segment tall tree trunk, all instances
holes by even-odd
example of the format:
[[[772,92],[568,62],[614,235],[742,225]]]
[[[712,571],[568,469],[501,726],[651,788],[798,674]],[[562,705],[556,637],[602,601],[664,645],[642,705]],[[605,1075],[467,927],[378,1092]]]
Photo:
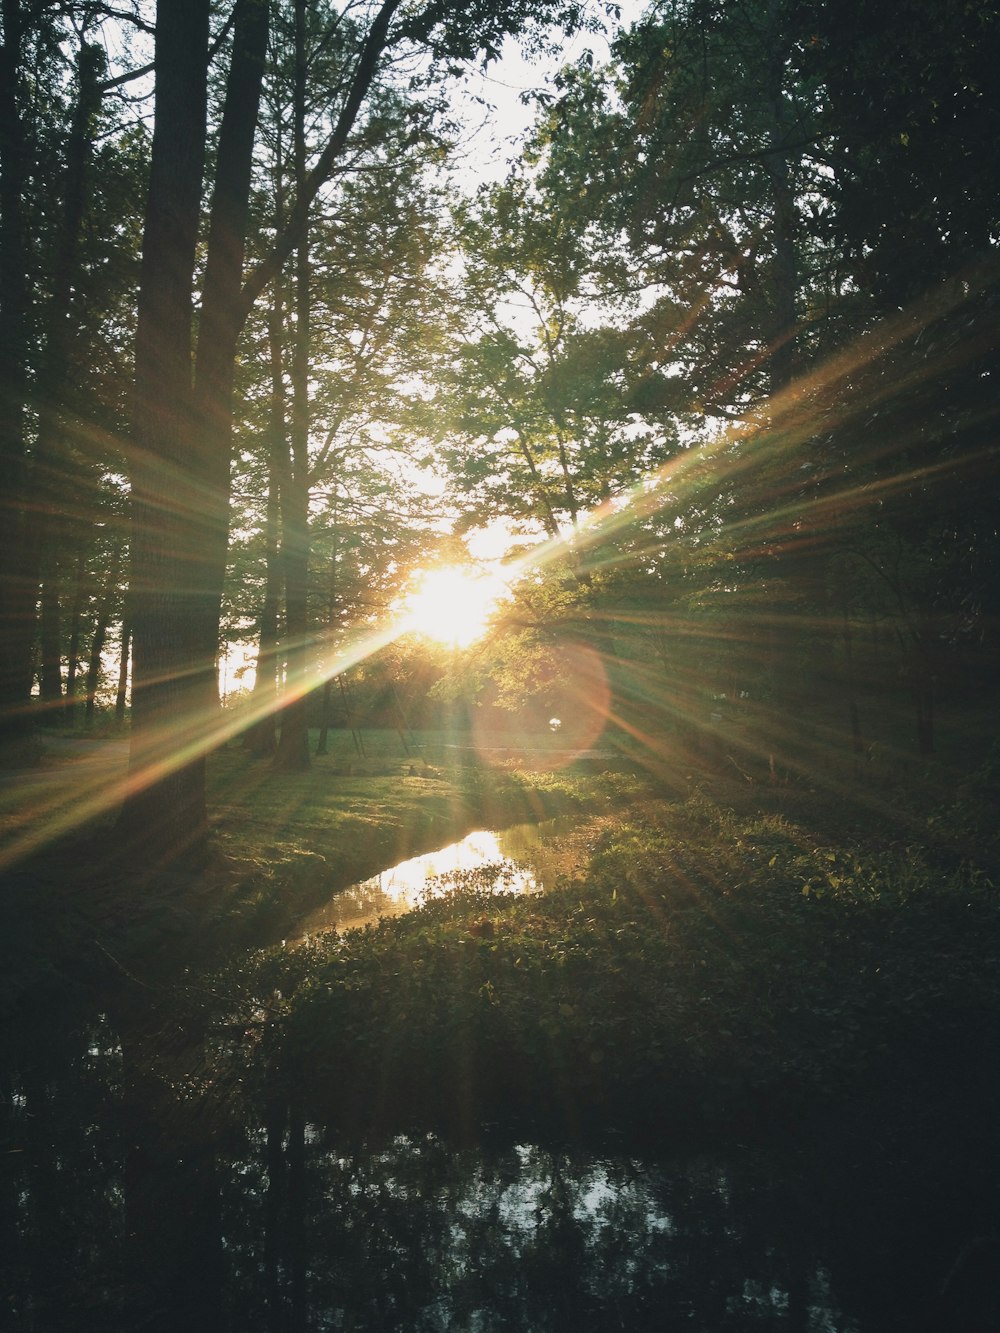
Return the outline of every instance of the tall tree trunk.
[[[770,353],[770,382],[772,397],[792,385],[796,370],[797,295],[799,276],[795,239],[797,208],[789,158],[785,82],[786,42],[781,33],[782,16],[776,3],[768,5],[766,29],[772,54],[769,64],[767,89],[763,92],[769,120],[766,151],[762,160],[770,187],[774,251],[770,276],[771,314],[769,335]]]
[[[252,149],[260,71],[251,55],[267,25],[267,0],[235,0],[233,61],[220,134],[195,394],[191,376],[192,290],[206,130],[206,75],[210,0],[158,0],[154,134],[139,297],[133,413],[134,459],[132,471],[133,720],[130,768],[132,794],[122,812],[119,830],[158,862],[186,851],[200,857],[206,842],[205,759],[219,717],[216,672],[218,604],[224,573],[227,529],[233,359],[238,336],[253,305],[296,247],[305,242],[311,203],[342,152],[376,73],[399,0],[384,0],[363,41],[336,124],[312,171],[305,175],[284,230],[230,303],[232,277],[242,269],[245,208],[240,199],[243,178],[248,186]]]
[[[39,626],[40,634],[40,697],[46,721],[59,722],[63,720],[61,713],[63,703],[62,686],[62,636],[61,575],[55,552],[51,550],[45,554],[42,573]]]
[[[96,702],[103,652],[115,602],[119,593],[119,576],[121,561],[121,551],[119,546],[114,552],[111,566],[97,613],[88,664],[86,687],[85,720],[88,726],[93,724],[96,708]]]
[[[337,502],[336,484],[334,487],[332,503],[333,527],[333,536],[330,561],[327,612],[327,653],[333,653],[338,620],[338,600],[339,596],[337,584],[338,545]],[[333,678],[330,672],[331,663],[327,659],[322,690],[321,707],[321,727],[316,749],[317,756],[324,756],[328,754],[328,735],[331,723]]]
[[[282,559],[285,581],[286,641],[286,690],[288,699],[281,712],[281,734],[275,762],[278,769],[296,771],[309,767],[307,693],[309,670],[308,619],[307,599],[309,548],[308,506],[309,502],[309,461],[308,446],[310,418],[308,383],[310,345],[311,275],[308,236],[304,236],[297,250],[295,281],[295,332],[292,363],[292,410],[289,478],[282,494]],[[305,118],[305,0],[295,0],[296,61],[293,96],[294,162],[297,195],[302,193],[306,179]]]
[[[0,477],[3,489],[0,504],[0,743],[17,744],[30,731],[29,708],[32,678],[32,647],[34,628],[34,591],[26,570],[23,531],[25,488],[28,319],[29,311],[27,250],[23,200],[27,175],[27,139],[18,103],[21,72],[24,17],[20,0],[2,0],[4,40],[0,50]]]
[[[192,613],[188,556],[203,541],[202,498],[194,440],[198,427],[192,393],[192,288],[201,199],[207,110],[207,64],[210,0],[160,0],[157,9],[155,119],[139,293],[133,405],[131,588],[133,627],[133,675],[130,771],[132,790],[118,825],[124,838],[158,863],[185,850],[200,853],[207,831],[203,754],[187,757],[207,722],[203,708],[215,654],[204,655],[200,619]]]
[[[197,514],[200,537],[194,549],[190,572],[194,592],[192,610],[196,623],[194,631],[204,661],[215,660],[219,652],[219,626],[229,529],[234,380],[237,345],[245,319],[240,303],[246,240],[249,223],[252,162],[269,28],[269,0],[237,0],[234,10],[232,56],[219,135],[195,366],[195,394],[198,425],[193,462],[200,482],[201,504]],[[211,678],[205,677],[206,695],[203,707],[210,712],[217,703],[217,674],[213,671]]]
[[[192,383],[192,284],[204,161],[209,0],[160,1],[157,17],[157,67],[155,125],[137,332],[135,415],[138,460],[133,474],[133,715],[131,767],[135,792],[123,812],[123,829],[136,833],[158,858],[202,853],[207,833],[204,765],[219,718],[217,672],[219,614],[228,535],[233,378],[236,345],[245,317],[240,301],[253,146],[268,29],[268,0],[238,0],[234,12],[233,52],[219,137],[195,372]]]
[[[81,40],[77,63],[77,92],[67,144],[63,211],[57,234],[51,292],[45,322],[43,355],[37,383],[38,423],[28,485],[33,498],[32,520],[26,532],[25,577],[35,591],[41,581],[41,667],[40,696],[49,717],[61,693],[60,670],[58,554],[66,539],[62,514],[68,489],[65,443],[65,408],[72,346],[77,325],[73,294],[80,286],[79,253],[87,202],[95,120],[101,97],[99,79],[104,60],[102,48]]]
[[[82,542],[77,542],[76,573],[73,596],[70,612],[70,624],[68,644],[65,713],[67,725],[74,726],[76,719],[77,681],[80,663],[80,643],[82,635],[82,624],[87,592],[86,560]]]
[[[119,726],[124,722],[127,699],[131,634],[131,622],[129,610],[129,600],[126,594],[121,633],[118,679],[115,704],[115,716],[116,722]]]
[[[281,496],[287,483],[288,455],[282,349],[283,331],[282,283],[274,284],[268,327],[271,378],[270,413],[268,448],[268,493],[265,523],[266,558],[266,579],[263,605],[261,610],[259,645],[253,697],[253,713],[257,720],[247,734],[247,746],[260,757],[273,757],[276,748],[275,717],[277,699],[278,635],[278,619],[281,593],[280,538]]]

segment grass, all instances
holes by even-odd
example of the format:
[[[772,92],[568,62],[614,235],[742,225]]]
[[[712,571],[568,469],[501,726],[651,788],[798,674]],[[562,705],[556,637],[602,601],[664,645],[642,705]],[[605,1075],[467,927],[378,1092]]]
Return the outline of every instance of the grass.
[[[1000,899],[991,878],[966,860],[943,867],[926,848],[833,844],[781,816],[737,815],[702,795],[680,804],[646,802],[633,816],[611,815],[593,823],[589,862],[580,877],[539,898],[499,894],[472,875],[451,896],[377,927],[256,954],[219,979],[219,992],[231,996],[218,1053],[223,1066],[235,1053],[241,1073],[256,1060],[261,1086],[277,1084],[305,1101],[314,1116],[389,1130],[430,1124],[471,1131],[485,1121],[528,1119],[562,1127],[641,1125],[663,1133],[699,1126],[749,1135],[851,1104],[918,1107],[943,1082],[1000,1111],[995,1059],[1000,1043]],[[230,1045],[234,1027],[250,1039]]]
[[[436,848],[479,826],[491,827],[621,804],[636,784],[615,774],[566,775],[552,771],[522,772],[474,763],[471,748],[455,750],[449,733],[420,733],[421,755],[405,753],[397,732],[364,732],[365,758],[358,757],[350,732],[331,732],[329,752],[301,774],[277,774],[266,760],[253,760],[235,743],[212,755],[208,768],[209,802],[213,824],[213,855],[203,873],[144,879],[141,869],[108,864],[114,809],[81,829],[71,829],[75,804],[125,767],[126,747],[59,738],[41,763],[0,782],[0,844],[36,839],[36,846],[7,870],[0,910],[0,1007],[44,985],[88,983],[109,964],[163,977],[186,966],[209,966],[230,952],[284,937],[311,908],[341,889],[407,857]]]
[[[710,773],[692,774],[687,801],[667,801],[634,775],[457,762],[445,736],[425,736],[422,756],[404,755],[395,733],[367,734],[363,760],[344,732],[306,774],[280,775],[232,745],[209,765],[216,854],[203,876],[174,883],[109,882],[88,868],[77,845],[65,844],[21,867],[4,900],[4,988],[9,1001],[122,973],[157,989],[208,1046],[214,1087],[226,1088],[231,1077],[297,1095],[315,1114],[387,1127],[433,1122],[466,1129],[500,1117],[562,1124],[723,1125],[746,1134],[867,1095],[919,1103],[944,1079],[999,1112],[995,1051],[1000,1048],[1000,869],[994,811],[999,765],[989,760],[929,811],[907,809],[890,825],[884,791],[868,806],[797,786],[776,788]],[[545,896],[506,896],[473,876],[419,911],[370,929],[287,948],[276,945],[315,904],[353,881],[468,831],[569,812],[577,816],[578,873]],[[175,984],[185,968],[215,977],[180,995]],[[71,786],[81,770],[67,761],[65,779]],[[17,815],[17,801],[8,788],[6,813]]]

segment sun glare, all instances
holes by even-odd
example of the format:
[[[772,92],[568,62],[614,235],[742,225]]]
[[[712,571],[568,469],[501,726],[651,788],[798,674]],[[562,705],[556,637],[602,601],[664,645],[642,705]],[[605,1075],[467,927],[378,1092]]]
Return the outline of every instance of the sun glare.
[[[442,566],[418,573],[403,603],[403,613],[406,630],[454,647],[467,647],[483,634],[493,610],[506,593],[505,584],[495,576],[479,573],[457,566]]]

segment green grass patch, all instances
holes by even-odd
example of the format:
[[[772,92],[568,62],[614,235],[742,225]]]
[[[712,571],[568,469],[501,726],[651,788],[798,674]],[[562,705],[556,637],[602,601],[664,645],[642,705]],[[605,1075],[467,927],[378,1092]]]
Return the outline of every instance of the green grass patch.
[[[634,817],[596,822],[589,868],[582,878],[543,895],[521,897],[494,891],[474,876],[410,916],[256,955],[220,981],[222,992],[238,997],[224,1027],[248,1032],[261,1079],[304,1098],[314,1114],[386,1127],[429,1121],[464,1127],[507,1117],[581,1123],[737,1124],[744,1133],[868,1093],[906,1088],[913,1097],[942,1077],[983,1077],[996,1095],[993,1057],[1000,1029],[1000,911],[993,883],[967,865],[944,873],[913,848],[875,851],[821,842],[779,816],[740,817],[700,797],[681,805],[646,806]],[[217,1052],[224,1063],[234,1052],[229,1035]],[[243,1073],[249,1049],[240,1042],[235,1049]]]

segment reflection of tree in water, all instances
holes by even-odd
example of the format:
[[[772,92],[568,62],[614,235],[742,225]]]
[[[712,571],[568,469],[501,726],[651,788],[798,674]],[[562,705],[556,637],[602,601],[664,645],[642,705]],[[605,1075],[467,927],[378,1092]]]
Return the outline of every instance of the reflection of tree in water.
[[[108,1100],[120,1091],[121,1050],[103,1015],[85,1030],[62,1024],[46,1030],[44,1046],[28,1039],[0,1049],[0,1327],[27,1328],[63,1327],[59,1314],[70,1304],[85,1308],[106,1289],[108,1272],[119,1265],[124,1238],[122,1164],[117,1123],[107,1116]]]
[[[266,1306],[293,1328],[550,1330],[663,1328],[665,1320],[690,1319],[719,1330],[779,1328],[794,1330],[853,1327],[832,1308],[821,1267],[807,1247],[793,1244],[802,1220],[769,1216],[752,1181],[739,1186],[717,1166],[698,1162],[658,1168],[623,1157],[610,1159],[530,1145],[454,1150],[434,1137],[397,1139],[377,1153],[343,1153],[303,1125],[309,1160],[304,1193],[296,1198],[293,1186],[296,1149],[287,1135],[280,1164],[270,1153],[270,1172],[260,1158],[231,1163],[227,1191],[227,1247],[234,1262],[231,1317],[238,1327],[265,1327],[259,1312]],[[257,1225],[276,1170],[285,1190],[283,1204],[269,1213],[279,1239],[264,1243],[264,1254],[282,1251],[271,1286],[258,1264]],[[304,1315],[295,1298],[295,1268],[308,1275],[308,1313]],[[290,1243],[294,1234],[306,1241],[304,1256]],[[299,1206],[305,1211],[296,1224],[286,1210]]]
[[[833,1141],[814,1154],[741,1150],[673,1157],[496,1142],[459,1149],[432,1135],[399,1137],[372,1149],[309,1123],[304,1109],[271,1092],[256,1103],[244,1094],[209,1106],[148,1061],[140,1031],[101,1019],[24,1032],[0,1060],[0,1328],[35,1333],[119,1329],[309,1333],[313,1330],[538,1330],[656,1330],[684,1325],[730,1333],[767,1329],[801,1333],[884,1333],[925,1328],[933,1307],[936,1333],[957,1327],[931,1299],[969,1237],[991,1226],[987,1141],[952,1134],[951,1160],[940,1157],[942,1138],[925,1107],[924,1133],[886,1157],[879,1145],[845,1156]],[[968,1296],[969,1282],[946,1299],[987,1311],[996,1289]]]

